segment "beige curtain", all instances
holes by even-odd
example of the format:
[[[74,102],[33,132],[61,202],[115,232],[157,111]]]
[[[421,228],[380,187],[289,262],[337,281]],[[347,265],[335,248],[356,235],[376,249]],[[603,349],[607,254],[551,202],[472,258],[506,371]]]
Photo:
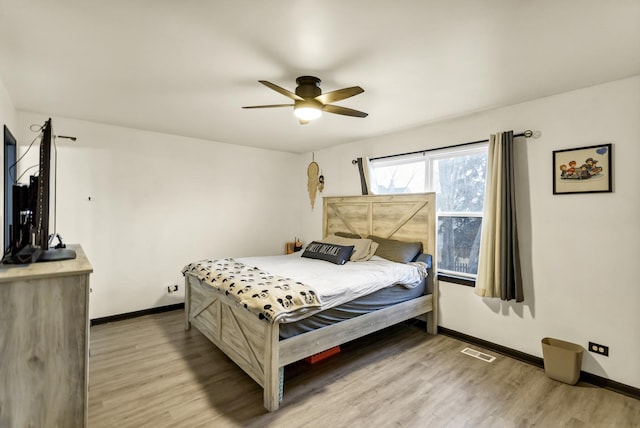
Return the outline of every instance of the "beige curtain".
[[[513,131],[509,131],[490,136],[489,142],[485,196],[478,271],[475,290],[476,294],[483,297],[499,298],[506,301],[513,300],[519,302],[524,301],[519,253],[515,198],[514,166],[513,151]]]

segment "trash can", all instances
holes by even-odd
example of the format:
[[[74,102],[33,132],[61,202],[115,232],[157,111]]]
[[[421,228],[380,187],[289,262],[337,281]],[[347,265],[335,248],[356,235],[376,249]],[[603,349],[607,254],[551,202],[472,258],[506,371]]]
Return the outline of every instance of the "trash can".
[[[583,350],[582,346],[572,343],[552,338],[542,338],[542,344],[543,356],[545,373],[549,378],[572,385],[576,384],[580,376]]]

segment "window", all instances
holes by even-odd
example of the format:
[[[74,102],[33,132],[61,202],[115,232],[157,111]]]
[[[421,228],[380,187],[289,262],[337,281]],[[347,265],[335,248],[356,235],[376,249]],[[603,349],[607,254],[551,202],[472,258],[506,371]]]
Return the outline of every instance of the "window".
[[[395,193],[413,193],[431,191],[436,192],[437,202],[437,247],[438,275],[459,278],[461,283],[473,282],[477,274],[487,160],[487,144],[481,144],[399,157],[371,160],[372,174],[375,178],[373,189],[376,194]]]

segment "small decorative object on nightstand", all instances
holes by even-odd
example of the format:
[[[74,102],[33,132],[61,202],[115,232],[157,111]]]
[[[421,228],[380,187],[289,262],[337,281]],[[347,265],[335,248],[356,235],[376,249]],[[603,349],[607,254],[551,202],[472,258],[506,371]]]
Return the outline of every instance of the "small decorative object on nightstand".
[[[302,241],[297,238],[296,237],[294,242],[287,242],[285,245],[285,250],[286,254],[290,254],[302,250]]]

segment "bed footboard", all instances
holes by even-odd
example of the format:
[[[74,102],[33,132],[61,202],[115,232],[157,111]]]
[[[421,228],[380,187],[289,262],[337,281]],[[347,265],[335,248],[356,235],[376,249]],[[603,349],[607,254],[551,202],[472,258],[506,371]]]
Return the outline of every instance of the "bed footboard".
[[[279,325],[261,321],[257,317],[205,284],[201,284],[197,279],[187,274],[185,278],[185,323],[187,329],[193,325],[260,385],[265,389],[265,407],[270,410],[277,409],[280,398],[280,365],[278,359],[278,352]]]
[[[277,410],[283,395],[284,366],[298,360],[398,323],[423,314],[429,318],[433,313],[433,295],[427,295],[384,309],[364,315],[284,340],[279,340],[279,324],[273,324],[260,320],[256,316],[207,285],[187,274],[185,278],[185,323],[187,330],[193,325],[260,385],[264,391],[264,407],[270,411]]]

